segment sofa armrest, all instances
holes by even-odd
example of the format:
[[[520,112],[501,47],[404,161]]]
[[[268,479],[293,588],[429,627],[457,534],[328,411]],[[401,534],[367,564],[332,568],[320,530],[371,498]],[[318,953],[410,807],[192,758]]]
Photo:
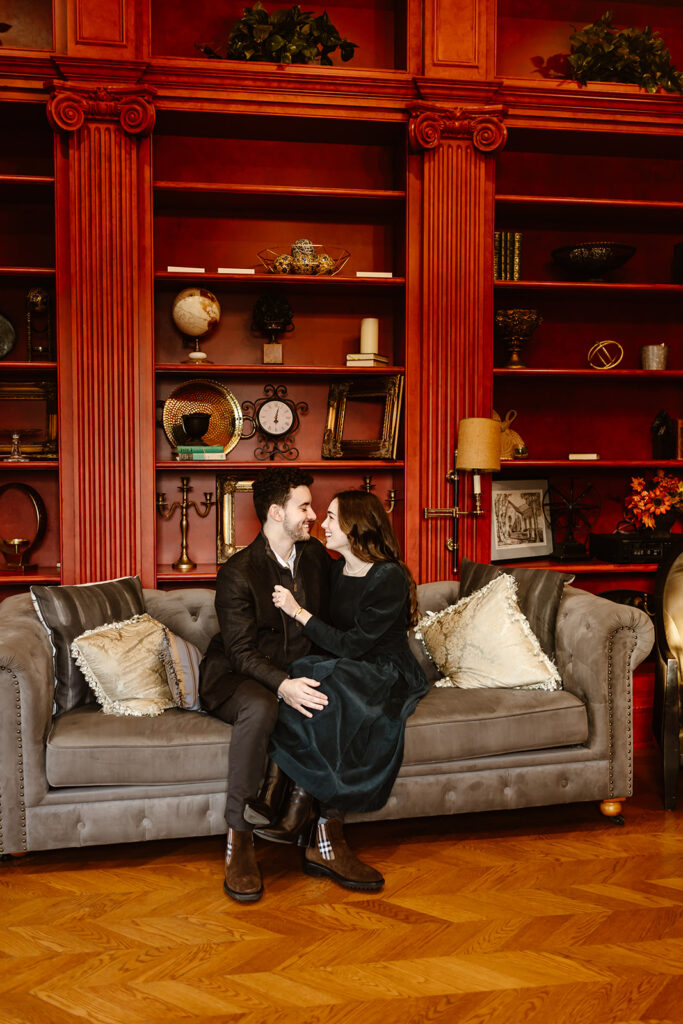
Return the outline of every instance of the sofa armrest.
[[[651,651],[654,639],[654,629],[648,616],[639,609],[619,604],[572,587],[566,587],[559,609],[556,626],[556,659],[565,689],[579,697],[586,705],[589,724],[589,745],[609,760],[610,770],[609,797],[625,797],[632,793],[632,672]]]
[[[26,822],[26,808],[38,804],[49,790],[45,770],[45,745],[52,722],[54,686],[52,651],[48,636],[31,607],[3,607],[14,599],[8,599],[0,608],[0,853],[18,853],[27,849]]]

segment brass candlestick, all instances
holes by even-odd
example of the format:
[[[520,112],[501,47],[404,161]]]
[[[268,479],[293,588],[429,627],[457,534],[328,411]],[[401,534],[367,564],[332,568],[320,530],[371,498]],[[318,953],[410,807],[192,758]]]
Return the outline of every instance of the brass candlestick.
[[[180,490],[182,494],[181,500],[174,502],[170,508],[167,507],[166,495],[164,491],[157,494],[157,512],[165,519],[170,519],[179,508],[181,513],[180,521],[181,543],[180,555],[177,561],[173,563],[173,568],[182,572],[187,572],[197,567],[196,563],[189,558],[187,546],[188,523],[188,513],[191,508],[202,518],[206,518],[214,504],[213,495],[209,492],[204,492],[204,510],[201,512],[196,502],[189,500],[188,496],[192,488],[188,477],[183,476],[181,480]]]

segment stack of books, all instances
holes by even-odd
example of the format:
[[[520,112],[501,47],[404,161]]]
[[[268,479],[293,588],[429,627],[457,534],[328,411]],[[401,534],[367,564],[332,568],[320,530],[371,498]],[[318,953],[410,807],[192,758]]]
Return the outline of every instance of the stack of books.
[[[494,235],[494,280],[512,280],[517,281],[521,279],[522,232],[496,231]]]
[[[222,446],[218,445],[178,445],[176,451],[176,457],[178,461],[206,461],[223,460],[227,457]]]
[[[352,353],[346,355],[346,365],[355,367],[364,366],[382,366],[388,364],[388,357],[374,353]]]

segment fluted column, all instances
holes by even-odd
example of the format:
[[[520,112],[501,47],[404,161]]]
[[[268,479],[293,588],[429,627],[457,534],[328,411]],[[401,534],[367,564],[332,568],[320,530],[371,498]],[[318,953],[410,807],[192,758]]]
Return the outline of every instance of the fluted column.
[[[492,388],[492,346],[494,175],[493,154],[505,144],[507,133],[502,120],[503,108],[491,106],[447,108],[423,102],[412,105],[409,135],[412,150],[424,154],[423,183],[423,280],[421,389],[423,445],[419,507],[452,507],[454,490],[445,477],[452,467],[458,421],[465,416],[491,416]],[[452,557],[446,545],[453,529],[449,519],[435,519],[422,524],[420,548],[420,578],[427,581],[452,576]],[[460,554],[488,561],[490,520],[488,515],[476,523],[470,518],[460,518]],[[462,475],[460,505],[470,504],[470,475]]]
[[[62,518],[62,577],[65,582],[82,582],[139,573],[151,584],[154,568],[153,344],[150,336],[152,279],[148,240],[151,236],[151,191],[149,169],[149,135],[154,123],[153,91],[133,86],[90,87],[58,82],[54,84],[47,112],[57,136],[55,179],[58,229],[57,278],[59,333],[59,381],[61,448],[60,479]]]

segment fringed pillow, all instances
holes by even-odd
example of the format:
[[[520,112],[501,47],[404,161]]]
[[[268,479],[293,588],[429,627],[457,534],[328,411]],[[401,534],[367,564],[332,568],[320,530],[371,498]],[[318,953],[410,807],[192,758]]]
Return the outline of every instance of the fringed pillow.
[[[555,690],[563,686],[556,667],[545,654],[516,600],[517,584],[511,576],[503,575],[439,613],[428,612],[416,626],[415,635],[422,641],[429,656],[445,677],[433,685],[466,688],[517,688]]]
[[[83,633],[74,640],[71,646],[72,654],[105,714],[147,717],[156,716],[176,705],[168,683],[162,652],[165,627],[146,613],[121,622],[109,624]]]
[[[161,655],[169,686],[177,706],[187,710],[201,710],[199,696],[199,668],[202,658],[202,653],[194,644],[173,633],[170,629],[164,626]]]

